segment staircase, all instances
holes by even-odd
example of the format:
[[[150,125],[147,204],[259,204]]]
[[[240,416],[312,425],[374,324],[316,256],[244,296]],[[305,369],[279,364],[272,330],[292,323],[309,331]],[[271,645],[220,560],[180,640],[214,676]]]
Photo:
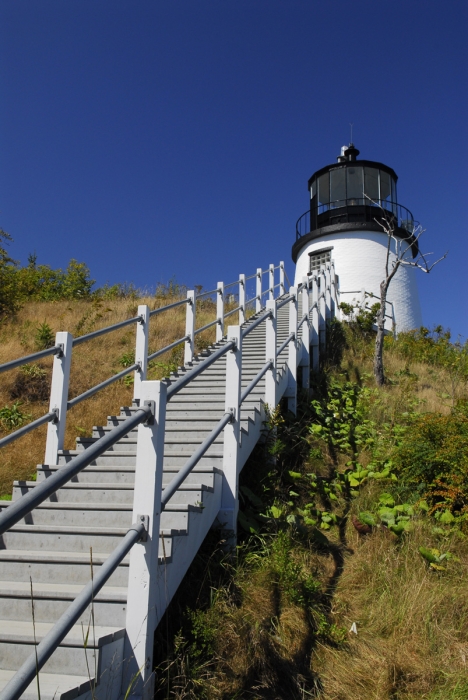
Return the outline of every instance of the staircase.
[[[3,695],[3,689],[61,616],[126,535],[134,519],[134,488],[139,428],[134,428],[0,536],[0,697],[38,698],[36,679],[19,695]],[[128,697],[151,697],[151,685],[142,688],[138,635],[130,650],[126,633],[130,554],[124,557],[91,604],[78,619],[39,673],[40,697],[46,699],[96,698],[100,700]],[[168,501],[160,515],[157,578],[150,583],[157,588],[154,625],[158,623],[210,528],[217,522],[222,526],[223,498],[224,431],[219,434]],[[166,403],[162,484],[164,490],[215,427],[226,409],[227,353],[197,374],[197,369],[228,342],[226,336],[165,381],[168,389],[182,377],[195,376]],[[121,408],[120,415],[108,417],[106,426],[94,427],[92,438],[76,438],[76,450],[58,450],[57,464],[37,466],[37,481],[14,482],[13,501],[0,501],[2,515],[14,503],[31,492],[139,410],[138,399],[131,406]],[[266,373],[240,405],[237,471],[241,470],[260,436],[265,418]],[[240,393],[245,390],[265,365],[266,321],[256,324],[264,310],[259,311],[240,327],[243,332]],[[276,300],[276,349],[286,346],[276,360],[276,400],[291,393],[291,369],[288,364],[291,304],[287,295]],[[294,342],[298,365],[303,359],[305,345],[298,330]],[[317,348],[320,304],[317,292],[315,305],[306,303],[317,311]],[[310,315],[307,309],[307,337],[310,341]],[[299,295],[299,320],[302,316],[303,295]]]

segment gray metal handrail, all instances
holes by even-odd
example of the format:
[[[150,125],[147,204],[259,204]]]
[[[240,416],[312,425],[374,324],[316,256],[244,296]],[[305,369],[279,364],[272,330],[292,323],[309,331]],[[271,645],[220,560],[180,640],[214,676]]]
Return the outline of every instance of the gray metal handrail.
[[[221,321],[218,318],[213,321],[199,328],[194,331],[194,335],[198,335],[197,334],[202,332],[202,331],[206,330],[214,325],[218,324]]]
[[[233,286],[235,286],[239,284],[240,282],[240,280],[237,280],[233,282],[228,284],[224,285],[224,290],[225,290]],[[248,279],[250,278],[245,278]]]
[[[284,269],[284,273],[289,286],[289,287],[293,286],[290,281],[285,268],[282,269]]]
[[[37,646],[34,651],[25,661],[0,694],[1,700],[16,700],[20,698],[29,685],[87,608],[131,549],[134,544],[142,539],[145,533],[145,525],[143,521],[132,525],[123,539],[99,568],[93,577]]]
[[[74,406],[84,400],[91,397],[102,389],[127,375],[134,371],[141,370],[141,366],[140,363],[136,363],[114,375],[106,380],[84,392],[67,402],[67,410],[70,410]]]
[[[108,333],[119,329],[131,324],[142,321],[142,316],[136,316],[113,325],[97,330],[85,335],[74,338],[72,342],[73,346],[77,345],[92,339]]]
[[[279,309],[283,306],[290,302],[292,299],[291,295],[289,293],[285,298],[278,302],[277,303],[277,309]]]
[[[293,331],[288,337],[282,344],[278,350],[277,351],[276,355],[277,357],[281,354],[291,341],[295,339],[295,334]]]
[[[0,373],[17,367],[28,363],[35,360],[52,355],[56,355],[62,352],[63,349],[62,346],[58,345],[46,349],[5,363],[0,366]]]
[[[160,307],[151,311],[150,310],[149,316],[152,317],[152,316],[172,308],[178,307],[178,306],[186,304],[190,302],[190,298],[186,298],[177,302],[172,303],[163,307]]]
[[[168,351],[185,341],[190,339],[190,336],[184,336],[184,337],[153,353],[149,355],[148,356],[148,362],[160,355],[163,354]]]
[[[298,324],[297,328],[299,329],[302,325],[308,318],[309,313],[305,313],[302,318]]]
[[[246,337],[250,332],[264,321],[271,316],[272,312],[271,310],[268,310],[259,317],[245,328],[242,331],[242,338]]]
[[[224,314],[224,318],[226,318],[235,313],[239,311],[243,307],[239,306],[234,309]]]
[[[250,383],[242,393],[240,397],[240,404],[244,403],[243,402],[255,387],[262,378],[266,372],[270,369],[273,363],[269,360]]]
[[[161,511],[163,510],[172,496],[213,443],[217,437],[228,423],[233,421],[235,416],[230,412],[226,412],[215,427],[199,447],[189,459],[183,467],[163,490],[161,498]]]
[[[14,432],[1,439],[0,440],[0,448],[5,446],[11,442],[21,437],[31,431],[39,427],[44,424],[52,421],[57,419],[57,411],[52,411],[22,427]]]
[[[246,282],[253,279],[257,278],[257,273],[253,274],[255,275],[247,276],[245,279]]]
[[[150,418],[152,414],[151,406],[145,405],[119,425],[114,428],[106,435],[99,439],[48,478],[37,484],[34,489],[30,491],[0,513],[0,536],[70,480],[124,436],[137,426]]]
[[[245,302],[245,306],[246,306],[251,303],[261,299],[260,295],[256,295],[258,296],[253,297]]]
[[[235,341],[228,341],[223,345],[208,356],[184,375],[180,377],[167,388],[167,400],[168,401],[185,386],[208,367],[225,354],[235,345]]]
[[[219,290],[218,288],[213,290],[200,293],[201,294],[196,294],[196,300],[203,298],[203,297],[212,295],[219,292]]]

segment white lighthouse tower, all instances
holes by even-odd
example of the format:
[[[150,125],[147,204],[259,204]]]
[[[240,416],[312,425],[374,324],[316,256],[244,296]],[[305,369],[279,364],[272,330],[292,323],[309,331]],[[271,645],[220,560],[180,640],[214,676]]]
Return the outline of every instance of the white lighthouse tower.
[[[310,209],[298,219],[296,226],[296,241],[292,249],[292,256],[296,266],[295,285],[300,284],[305,276],[319,269],[322,264],[333,259],[339,282],[340,302],[362,302],[364,295],[370,305],[380,300],[380,284],[384,278],[388,238],[378,221],[392,221],[396,238],[402,241],[406,259],[410,260],[418,255],[418,245],[413,236],[415,222],[410,211],[397,202],[397,176],[392,168],[378,162],[357,159],[359,152],[352,144],[342,149],[337,163],[322,168],[314,173],[308,183],[311,204]],[[386,327],[390,331],[395,324],[397,332],[420,327],[422,320],[414,267],[401,265],[389,286]],[[395,244],[392,240],[391,248],[394,259]]]

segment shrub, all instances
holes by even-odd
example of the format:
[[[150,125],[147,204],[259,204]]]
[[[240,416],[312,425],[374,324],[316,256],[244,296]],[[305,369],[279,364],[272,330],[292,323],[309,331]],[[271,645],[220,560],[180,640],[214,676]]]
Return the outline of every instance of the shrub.
[[[5,430],[10,430],[21,427],[25,421],[31,417],[30,415],[22,412],[20,408],[21,402],[17,401],[11,406],[13,407],[6,406],[0,410],[0,423]]]
[[[35,339],[35,343],[37,350],[46,349],[53,346],[55,341],[55,337],[52,329],[45,320],[36,329]]]
[[[50,393],[50,380],[47,372],[42,366],[35,364],[28,364],[21,367],[15,379],[13,386],[10,391],[11,398],[15,399],[19,398],[33,402],[38,401],[44,401],[48,400]]]

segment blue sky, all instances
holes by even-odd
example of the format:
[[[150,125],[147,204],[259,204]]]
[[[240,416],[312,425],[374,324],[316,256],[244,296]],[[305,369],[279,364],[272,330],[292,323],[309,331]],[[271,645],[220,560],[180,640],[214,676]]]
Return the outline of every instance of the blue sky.
[[[418,275],[424,322],[449,326],[454,335],[468,336],[466,307],[468,243],[467,228],[467,66],[468,5],[463,1],[417,0],[267,0],[2,0],[0,7],[1,60],[0,65],[0,225],[15,238],[9,252],[23,263],[35,249],[39,262],[65,268],[71,256],[87,263],[98,284],[129,281],[146,288],[175,276],[180,283],[212,288],[218,280],[229,281],[284,258],[292,278],[291,250],[297,217],[308,208],[307,180],[316,169],[334,161],[342,145],[350,142],[350,122],[354,124],[353,139],[363,158],[385,162],[397,171],[399,199],[427,229],[422,249],[450,256],[429,275]]]

